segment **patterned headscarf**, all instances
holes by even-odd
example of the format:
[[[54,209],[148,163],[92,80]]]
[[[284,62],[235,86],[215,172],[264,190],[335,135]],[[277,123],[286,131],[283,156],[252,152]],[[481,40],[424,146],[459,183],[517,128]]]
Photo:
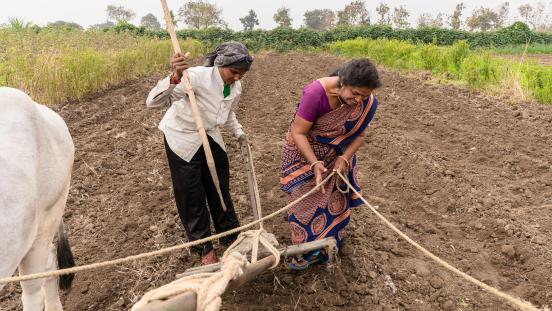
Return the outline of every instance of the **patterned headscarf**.
[[[223,43],[216,48],[213,52],[206,54],[205,59],[204,66],[209,67],[227,67],[243,69],[249,70],[253,62],[253,58],[250,54],[246,46],[239,42],[231,41]]]

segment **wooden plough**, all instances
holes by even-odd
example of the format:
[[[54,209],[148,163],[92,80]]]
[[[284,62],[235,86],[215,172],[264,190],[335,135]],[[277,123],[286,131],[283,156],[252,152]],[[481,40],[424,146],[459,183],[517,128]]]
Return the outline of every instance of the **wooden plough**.
[[[175,296],[166,300],[157,300],[149,302],[146,306],[142,307],[137,311],[196,311],[197,301],[197,294],[194,292],[186,292]],[[253,280],[262,273],[266,271],[275,263],[276,259],[273,254],[248,265],[244,269],[243,274],[229,282],[225,292],[231,292],[237,289],[243,285]],[[332,237],[314,241],[290,246],[280,251],[281,256],[288,257],[302,254],[316,250],[325,249],[331,259],[335,253],[336,248],[336,240]],[[220,271],[220,263],[210,265],[192,268],[187,270],[184,273],[176,275],[176,279],[202,273],[208,273]]]

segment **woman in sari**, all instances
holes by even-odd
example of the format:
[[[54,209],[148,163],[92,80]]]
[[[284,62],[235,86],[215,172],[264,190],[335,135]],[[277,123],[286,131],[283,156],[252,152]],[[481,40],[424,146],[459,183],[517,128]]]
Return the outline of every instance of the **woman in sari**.
[[[290,202],[300,197],[321,182],[333,169],[348,177],[349,181],[357,191],[361,190],[356,178],[358,170],[356,152],[364,141],[364,132],[375,113],[378,103],[372,92],[381,85],[376,67],[367,59],[351,60],[329,77],[324,77],[314,81],[306,86],[289,129],[283,149],[281,176],[280,180],[282,190],[287,193]],[[337,247],[341,247],[344,231],[350,219],[350,208],[361,204],[360,199],[348,190],[336,173],[329,181],[316,192],[291,208],[288,213],[292,244],[297,244],[334,236],[337,242]],[[311,263],[327,261],[327,255],[322,251],[316,251],[292,258],[290,267],[294,269],[306,269]]]

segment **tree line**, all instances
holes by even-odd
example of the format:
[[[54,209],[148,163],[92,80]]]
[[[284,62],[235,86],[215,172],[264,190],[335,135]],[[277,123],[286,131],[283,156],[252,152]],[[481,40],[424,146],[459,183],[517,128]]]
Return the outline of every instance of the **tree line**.
[[[440,13],[435,14],[427,13],[420,14],[416,20],[416,28],[432,27],[437,28],[449,28],[454,30],[485,31],[497,30],[519,20],[531,26],[533,31],[552,32],[552,2],[549,6],[541,0],[535,4],[523,4],[517,8],[520,17],[509,21],[510,6],[508,1],[495,8],[481,6],[473,10],[471,15],[465,17],[466,5],[462,2],[458,3],[450,14]],[[411,14],[403,4],[393,8],[381,1],[375,9],[373,20],[364,0],[356,0],[347,4],[340,10],[321,9],[307,10],[303,16],[303,27],[318,31],[325,31],[334,27],[368,25],[385,25],[400,29],[412,28],[410,21]],[[193,0],[185,2],[174,17],[177,23],[182,23],[192,29],[200,29],[212,27],[228,27],[227,23],[222,17],[222,10],[213,3],[206,0]],[[109,20],[117,22],[123,21],[127,22],[135,15],[131,10],[120,7],[108,6],[107,11]],[[272,16],[274,22],[280,27],[291,27],[293,21],[289,8],[281,7]],[[251,8],[247,14],[239,19],[244,30],[252,30],[259,25],[259,19],[257,13]],[[140,25],[150,30],[159,30],[161,26],[154,14],[148,14],[141,19]]]
[[[516,8],[520,16],[515,19],[509,20],[510,8],[509,2],[505,2],[495,8],[481,6],[473,10],[470,16],[465,15],[466,5],[462,2],[458,3],[450,14],[440,13],[435,14],[423,13],[418,16],[415,25],[411,25],[410,20],[411,15],[405,6],[401,5],[393,8],[384,2],[380,2],[373,13],[368,10],[365,1],[356,0],[347,4],[340,10],[321,9],[307,10],[303,15],[303,23],[301,27],[317,31],[326,31],[333,28],[343,26],[382,25],[399,29],[416,28],[447,28],[455,30],[464,30],[485,32],[501,29],[515,21],[521,21],[530,26],[533,31],[552,32],[552,2],[548,5],[542,1],[533,4],[524,4]],[[207,0],[192,0],[184,3],[175,13],[171,11],[176,27],[192,29],[202,29],[213,27],[228,28],[228,23],[222,18],[222,9]],[[137,16],[131,9],[122,6],[108,5],[106,9],[106,21],[89,27],[99,30],[115,26],[120,23],[128,23]],[[289,8],[281,7],[271,16],[278,27],[291,28],[293,20]],[[149,13],[141,17],[139,25],[150,31],[158,31],[164,27],[154,14]],[[259,17],[254,10],[250,9],[247,14],[239,19],[245,31],[255,29],[259,24]],[[83,29],[83,27],[73,22],[56,21],[47,25],[47,27],[62,27],[72,29]],[[23,23],[20,19],[14,19],[9,22]]]

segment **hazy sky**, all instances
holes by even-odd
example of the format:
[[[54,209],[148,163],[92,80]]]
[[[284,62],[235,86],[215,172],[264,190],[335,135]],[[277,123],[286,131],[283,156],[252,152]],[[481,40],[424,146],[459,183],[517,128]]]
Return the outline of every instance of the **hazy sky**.
[[[71,0],[0,0],[0,24],[7,22],[8,17],[17,17],[41,25],[58,20],[71,21],[76,22],[86,27],[106,21],[105,7],[110,4],[124,6],[134,11],[137,15],[131,22],[139,24],[140,18],[148,13],[153,13],[161,20],[163,16],[159,0],[91,0],[87,1]],[[255,10],[259,18],[261,28],[269,29],[275,27],[272,17],[276,10],[283,6],[290,8],[294,27],[298,27],[303,24],[303,15],[306,10],[327,8],[334,10],[341,9],[352,0],[273,0],[269,1],[261,0],[211,0],[210,2],[216,4],[223,12],[223,17],[232,29],[238,30],[242,28],[239,18],[245,16],[250,9]],[[405,0],[390,0],[384,1],[391,7],[403,5],[411,12],[411,23],[414,24],[419,14],[427,12],[434,14],[441,12],[449,15],[460,0],[425,1]],[[471,13],[473,9],[482,5],[492,8],[496,8],[505,1],[499,0],[463,0],[467,7],[464,13],[464,17]],[[527,3],[534,4],[538,1],[510,0],[510,18],[515,18],[518,14],[517,8],[522,4]],[[376,20],[375,8],[381,1],[365,1],[370,11],[372,21]],[[186,1],[182,0],[168,0],[168,6],[176,12]]]

